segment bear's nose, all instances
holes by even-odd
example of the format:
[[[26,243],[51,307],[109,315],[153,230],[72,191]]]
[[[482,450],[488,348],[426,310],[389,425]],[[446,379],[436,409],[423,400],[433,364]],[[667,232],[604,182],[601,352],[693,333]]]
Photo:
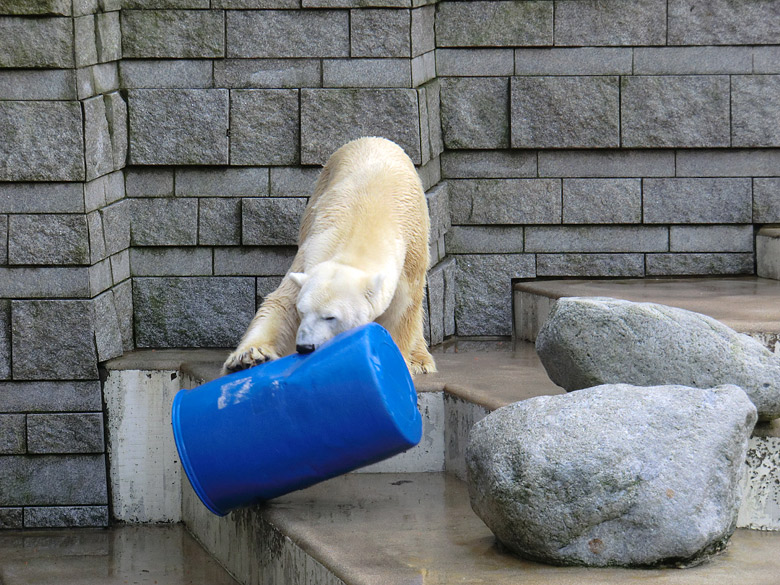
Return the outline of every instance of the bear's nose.
[[[311,353],[315,350],[315,346],[312,344],[297,344],[296,347],[296,351],[301,354],[307,354]]]

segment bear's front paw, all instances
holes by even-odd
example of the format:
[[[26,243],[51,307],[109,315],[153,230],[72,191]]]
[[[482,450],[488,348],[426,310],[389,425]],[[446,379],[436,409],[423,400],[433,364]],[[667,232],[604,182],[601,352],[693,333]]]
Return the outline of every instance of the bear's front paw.
[[[276,359],[279,357],[274,351],[267,348],[266,347],[245,347],[239,348],[228,357],[223,366],[223,373],[228,373],[238,371],[252,367],[262,363]]]

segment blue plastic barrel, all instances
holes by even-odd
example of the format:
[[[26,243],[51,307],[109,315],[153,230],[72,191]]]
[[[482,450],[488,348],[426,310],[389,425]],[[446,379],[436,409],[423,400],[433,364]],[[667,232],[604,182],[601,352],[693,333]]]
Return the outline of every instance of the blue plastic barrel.
[[[174,398],[172,413],[173,432],[184,470],[194,490],[207,508],[215,514],[225,515],[232,509],[273,498],[384,459],[413,447],[421,440],[422,422],[411,377],[401,353],[386,330],[378,324],[373,323],[342,333],[308,355],[295,354],[217,379],[192,390],[181,390]]]

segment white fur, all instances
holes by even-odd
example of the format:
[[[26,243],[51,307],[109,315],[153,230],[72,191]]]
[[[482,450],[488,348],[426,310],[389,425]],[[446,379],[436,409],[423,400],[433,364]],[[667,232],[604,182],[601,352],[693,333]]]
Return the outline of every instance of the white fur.
[[[388,329],[414,373],[435,371],[435,366],[424,341],[422,329],[423,313],[422,302],[428,262],[429,221],[424,192],[413,164],[400,147],[383,138],[361,138],[345,145],[335,152],[324,167],[304,214],[299,237],[299,248],[290,270],[277,290],[266,298],[237,349],[225,363],[225,371],[237,370],[292,353],[297,345],[317,347],[340,332],[375,320]]]

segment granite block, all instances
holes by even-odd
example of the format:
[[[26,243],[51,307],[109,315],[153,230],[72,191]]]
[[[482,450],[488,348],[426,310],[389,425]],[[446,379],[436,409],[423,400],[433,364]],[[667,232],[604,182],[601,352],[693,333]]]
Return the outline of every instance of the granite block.
[[[25,421],[27,417],[23,414],[0,414],[0,455],[13,455],[24,454],[26,449]]]
[[[101,261],[107,257],[103,224],[101,214],[97,211],[87,214],[87,222],[89,239],[90,259],[91,264]]]
[[[47,101],[0,101],[0,181],[84,181],[84,150],[81,106],[78,102],[66,101],[59,102]]]
[[[561,223],[561,181],[553,179],[464,179],[449,181],[450,206],[453,224],[522,224]]]
[[[409,9],[386,9],[362,8],[350,11],[350,56],[355,57],[411,57],[411,14]]]
[[[0,68],[70,68],[75,67],[73,23],[72,18],[54,17],[20,17],[0,16],[0,38],[8,40],[0,46]]]
[[[491,255],[469,254],[457,256],[456,284],[458,293],[456,298],[455,317],[457,336],[510,335],[512,327],[511,292],[513,278],[535,278],[535,258],[533,254],[509,254]]]
[[[68,16],[72,15],[72,0],[40,0],[31,3],[29,0],[0,0],[0,13],[12,15],[57,15]]]
[[[510,48],[437,48],[436,53],[436,72],[441,76],[465,77],[510,76],[514,73],[514,51]]]
[[[84,197],[84,186],[79,183],[0,183],[0,213],[81,213],[85,212]]]
[[[435,38],[435,15],[436,9],[434,5],[422,6],[411,11],[411,56],[416,57],[434,51],[436,47]]]
[[[677,176],[684,177],[769,177],[780,176],[780,150],[774,149],[722,149],[718,150],[710,149],[682,150],[676,152]]]
[[[634,74],[653,75],[721,74],[749,74],[753,72],[753,50],[749,47],[709,47],[638,47],[634,49]]]
[[[73,19],[74,29],[74,42],[75,64],[78,68],[84,67],[98,63],[98,57],[96,41],[96,25],[95,16],[91,14]]]
[[[102,63],[118,60],[122,58],[122,37],[120,23],[120,11],[112,11],[110,12],[102,12],[95,15],[96,36],[95,40],[97,53],[98,62]]]
[[[78,298],[90,296],[88,267],[16,267],[8,268],[0,267],[0,298]]]
[[[518,150],[492,151],[473,150],[475,151],[446,151],[441,158],[442,176],[447,179],[464,178],[514,178],[537,177],[537,157],[536,152]]]
[[[643,215],[645,223],[750,223],[752,218],[752,187],[750,179],[730,178],[672,178],[668,179],[645,179],[643,185]]]
[[[441,83],[441,124],[444,143],[447,149],[492,149],[509,147],[510,133],[509,104],[509,83],[507,79],[495,77],[474,77],[472,78],[442,78]]]
[[[210,248],[178,248],[169,247],[165,248],[131,248],[130,253],[131,276],[206,276],[212,274],[212,253]]]
[[[754,252],[754,242],[753,225],[730,225],[684,226],[676,225],[670,226],[670,252]]]
[[[449,202],[448,183],[441,183],[426,193],[426,198],[430,222],[430,229],[429,242],[435,242],[444,236],[451,227],[451,216]]]
[[[753,223],[780,223],[780,178],[758,178],[753,180]]]
[[[322,87],[322,70],[321,59],[274,59],[262,58],[260,59],[227,59],[214,61],[214,82],[217,87],[240,88],[287,88]]]
[[[100,383],[97,379],[93,381],[37,381],[32,382],[16,381],[0,382],[0,399],[3,405],[3,411],[12,413],[41,412],[71,412],[100,411],[102,407],[102,397]]]
[[[292,262],[297,250],[294,246],[276,246],[219,248],[214,249],[214,271],[215,275],[232,276],[250,276],[254,277],[279,276],[286,274]]]
[[[459,46],[478,47],[527,46],[553,45],[553,1],[518,2],[514,1],[492,1],[490,2],[444,2],[437,5],[436,22],[436,41],[438,47],[454,47]]]
[[[228,164],[228,91],[219,89],[137,89],[128,91],[129,127],[130,142],[129,146],[130,164],[147,165],[159,165]]]
[[[276,246],[293,245],[297,243],[299,229],[307,199],[286,197],[282,198],[244,199],[242,203],[242,245],[261,245]]]
[[[523,227],[517,226],[460,226],[456,225],[451,228],[445,236],[447,253],[452,254],[515,254],[524,252],[524,244]]]
[[[11,375],[11,329],[10,306],[10,301],[4,300],[0,300],[0,380],[6,379],[10,379]]]
[[[666,0],[637,0],[627,3],[622,0],[601,0],[597,2],[583,2],[579,0],[557,0],[555,6],[555,45],[585,46],[594,45],[623,45],[627,46],[644,45],[666,45]]]
[[[584,278],[603,277],[617,277],[628,278],[644,276],[645,265],[644,254],[538,254],[536,269],[538,277],[580,277]]]
[[[617,77],[607,76],[579,77],[513,77],[511,85],[511,135],[512,148],[607,148],[620,146],[620,91]]]
[[[675,151],[617,150],[595,151],[563,150],[561,151],[539,151],[538,156],[538,172],[540,177],[594,177],[598,178],[627,177],[671,177],[675,175]]]
[[[777,44],[777,31],[780,27],[780,5],[771,0],[757,0],[748,2],[743,0],[670,0],[668,10],[669,25],[668,44],[673,45],[736,45]]]
[[[754,274],[755,255],[750,253],[676,253],[674,254],[648,254],[646,258],[646,266],[647,276],[705,276]]]
[[[24,528],[23,519],[23,508],[0,507],[0,530],[16,530]]]
[[[731,83],[731,106],[732,122],[731,131],[732,145],[736,147],[773,147],[780,146],[780,126],[777,122],[780,118],[780,75],[752,75],[750,76],[733,76]]]
[[[0,215],[0,265],[8,265],[8,215]]]
[[[83,101],[84,112],[86,177],[88,181],[112,172],[115,168],[113,148],[105,102],[102,95]]]
[[[94,379],[98,377],[97,366],[98,358],[94,338],[92,309],[89,301],[75,300],[21,300],[11,302],[12,338],[13,350],[12,371],[14,380],[56,380],[69,379],[73,380]]]
[[[780,73],[780,46],[762,46],[762,47],[752,47],[753,63],[753,68],[752,72],[758,74],[775,74]]]
[[[198,241],[200,245],[239,245],[241,241],[241,199],[209,198],[199,200],[198,235]],[[211,260],[209,253],[209,269]]]
[[[28,453],[33,454],[101,453],[105,451],[103,428],[103,413],[70,413],[68,414],[33,414],[27,415],[27,431]]]
[[[276,165],[295,164],[299,163],[300,137],[299,106],[299,91],[291,89],[266,89],[244,90],[231,90],[230,109],[230,163],[237,165]]]
[[[0,100],[73,100],[77,98],[76,85],[76,75],[74,70],[57,70],[12,69],[0,71]]]
[[[623,75],[632,73],[632,49],[628,48],[600,47],[583,47],[581,48],[523,48],[514,50],[514,74],[525,76],[531,75],[554,76],[609,75]]]
[[[728,76],[696,76],[643,76],[623,77],[621,81],[621,129],[622,145],[626,147],[730,147],[730,92]]]
[[[255,282],[253,278],[207,277],[177,277],[153,278],[139,277],[134,280],[133,287],[134,320],[137,347],[231,347],[236,345],[255,312]]]
[[[657,226],[648,227],[640,226],[530,226],[525,228],[525,251],[543,253],[605,253],[660,252],[668,251],[668,228]]]
[[[352,58],[344,59],[323,60],[322,86],[331,88],[384,87],[396,87],[403,88],[410,87],[412,70],[411,63],[408,59],[395,59],[391,58],[373,59]]]
[[[259,11],[251,10],[243,11],[237,10],[227,12],[227,56],[237,58],[329,58],[350,56],[349,12],[341,10],[265,10]]]
[[[563,179],[563,223],[590,224],[619,223],[623,224],[640,223],[642,219],[642,192],[640,179]]]
[[[205,60],[161,59],[146,60],[138,59],[125,59],[120,62],[120,76],[123,88],[129,89],[144,88],[207,88],[212,87],[212,61]],[[217,82],[218,88],[226,86]],[[220,60],[213,63],[221,63]]]
[[[109,128],[113,160],[113,169],[118,170],[124,169],[127,163],[128,145],[128,116],[127,103],[119,92],[113,92],[104,96],[106,110],[106,114]]]
[[[48,506],[46,507],[24,507],[24,527],[29,528],[60,528],[83,527],[107,527],[109,523],[108,506]]]
[[[321,169],[316,167],[275,167],[270,169],[270,195],[273,197],[307,197],[313,193],[315,185],[320,173]]]
[[[114,255],[130,247],[130,223],[131,219],[130,215],[132,202],[126,200],[122,200],[107,206],[100,211],[102,218],[105,236],[106,251],[108,255]]]
[[[198,200],[194,198],[177,199],[132,199],[130,208],[131,216],[131,245],[140,246],[166,246],[197,245],[197,226]]]
[[[179,197],[244,197],[267,196],[269,189],[269,169],[260,167],[244,167],[242,168],[214,168],[196,169],[177,168],[175,173],[176,183],[175,194]]]
[[[113,288],[115,304],[122,342],[123,348],[125,352],[136,349],[134,338],[133,321],[133,300],[132,296],[133,284],[128,275],[128,279]],[[127,271],[129,276],[129,266]]]
[[[10,264],[17,265],[90,264],[89,238],[86,217],[80,215],[48,214],[34,215],[21,214],[9,216],[8,227],[8,260]]]
[[[115,297],[113,291],[109,290],[92,299],[93,320],[95,331],[95,344],[99,360],[103,362],[123,355],[123,344],[118,315],[115,303]]]
[[[106,463],[104,455],[80,455],[58,456],[45,455],[32,457],[24,456],[6,457],[0,469],[0,493],[4,494],[3,504],[7,506],[93,505],[107,505],[107,492]]]
[[[124,58],[216,58],[225,56],[224,35],[224,12],[216,10],[123,10],[121,19],[122,37],[122,54]]]
[[[306,165],[313,164],[323,164],[335,150],[350,140],[364,136],[383,136],[395,142],[405,150],[415,164],[424,164],[421,148],[420,115],[417,91],[410,89],[302,89],[301,94],[301,163]]]

